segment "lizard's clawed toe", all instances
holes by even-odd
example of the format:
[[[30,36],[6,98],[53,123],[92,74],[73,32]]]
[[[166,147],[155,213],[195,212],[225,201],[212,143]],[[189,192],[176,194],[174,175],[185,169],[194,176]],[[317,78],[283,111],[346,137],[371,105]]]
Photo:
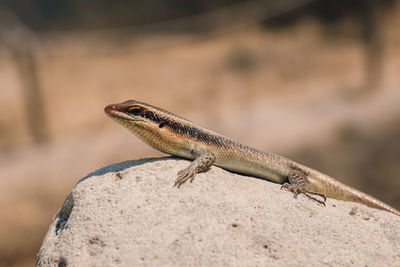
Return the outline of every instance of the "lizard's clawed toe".
[[[326,206],[325,201],[326,203],[326,196],[323,194],[317,193],[315,192],[308,191],[304,192],[301,192],[305,195],[310,199],[324,206]],[[323,200],[318,199],[315,197],[311,196],[311,194],[314,195],[316,195],[322,198]]]
[[[293,193],[294,194],[294,198],[298,198],[296,197],[301,193],[303,192],[297,187],[293,186],[293,185],[288,183],[284,183],[281,187],[281,189],[285,189]]]
[[[174,186],[178,187],[178,188],[188,180],[189,180],[189,178],[191,183],[194,179],[196,173],[195,172],[195,171],[190,168],[186,168],[178,172],[177,177],[178,175],[178,177],[175,182]]]
[[[281,190],[283,188],[287,190],[292,192],[294,194],[294,198],[298,198],[296,197],[300,194],[303,194],[309,198],[310,199],[324,206],[326,206],[325,201],[326,203],[326,196],[323,194],[310,191],[299,186],[294,185],[287,183],[286,183],[281,186]],[[316,197],[310,196],[312,195],[316,195],[322,198],[324,200],[317,199]]]

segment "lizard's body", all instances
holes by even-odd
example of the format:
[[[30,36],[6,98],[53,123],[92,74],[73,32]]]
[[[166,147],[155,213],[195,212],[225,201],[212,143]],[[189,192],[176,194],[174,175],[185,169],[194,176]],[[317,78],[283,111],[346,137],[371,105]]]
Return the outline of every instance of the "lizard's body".
[[[400,216],[400,211],[362,192],[343,184],[336,180],[322,173],[281,156],[263,152],[235,142],[224,136],[202,127],[162,109],[134,100],[130,100],[119,104],[108,105],[104,110],[108,115],[126,127],[144,141],[156,149],[169,154],[189,159],[194,160],[188,167],[179,172],[175,185],[180,186],[190,178],[191,182],[196,174],[207,170],[213,165],[232,171],[261,178],[282,184],[297,195],[303,193],[314,200],[323,204],[324,202],[309,195],[315,194],[325,198],[325,196],[343,200],[357,202],[372,207],[389,211]],[[289,180],[290,184],[283,184]]]

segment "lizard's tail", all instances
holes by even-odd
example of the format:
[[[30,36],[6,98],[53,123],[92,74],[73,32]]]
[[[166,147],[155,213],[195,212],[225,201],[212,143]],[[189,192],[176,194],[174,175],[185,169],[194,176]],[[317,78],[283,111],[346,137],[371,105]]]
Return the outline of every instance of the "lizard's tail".
[[[400,216],[400,211],[381,201],[369,195],[339,182],[328,176],[322,174],[318,174],[319,177],[314,180],[310,177],[313,181],[311,181],[310,186],[310,191],[321,193],[325,195],[336,199],[354,202],[360,203],[368,206],[374,208],[385,210],[397,215]]]

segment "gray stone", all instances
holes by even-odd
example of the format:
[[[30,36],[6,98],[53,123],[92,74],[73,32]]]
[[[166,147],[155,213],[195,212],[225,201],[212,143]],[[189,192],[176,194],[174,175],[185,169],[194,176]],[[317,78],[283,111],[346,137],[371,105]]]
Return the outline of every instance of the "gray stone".
[[[173,186],[178,171],[188,165],[189,161],[173,158],[157,158],[122,162],[102,168],[81,179],[67,197],[62,207],[51,223],[38,255],[37,266],[223,266],[339,265],[374,266],[400,266],[400,217],[387,212],[369,208],[358,204],[328,199],[326,208],[301,195],[296,200],[291,193],[280,189],[280,185],[263,180],[231,173],[213,166],[208,172],[197,175],[193,183],[186,183],[178,189]]]

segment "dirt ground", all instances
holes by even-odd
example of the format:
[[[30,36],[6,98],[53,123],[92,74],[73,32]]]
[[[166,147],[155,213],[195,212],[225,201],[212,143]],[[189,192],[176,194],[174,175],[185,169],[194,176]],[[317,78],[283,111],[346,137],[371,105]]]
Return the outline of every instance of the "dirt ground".
[[[358,28],[346,20],[340,26],[341,31],[335,33],[312,20],[304,20],[294,26],[278,30],[267,30],[256,26],[216,36],[176,35],[162,35],[116,39],[94,38],[81,33],[50,33],[42,38],[40,44],[34,51],[37,61],[39,77],[51,140],[40,146],[32,144],[32,138],[28,133],[20,80],[10,53],[6,50],[0,50],[0,208],[0,265],[15,266],[28,266],[34,264],[38,250],[48,226],[68,193],[77,181],[88,173],[106,165],[124,160],[163,155],[144,144],[105,116],[103,110],[107,104],[134,99],[162,107],[243,143],[265,151],[281,154],[311,166],[400,208],[400,188],[398,159],[400,155],[400,81],[399,77],[400,61],[400,4],[386,14],[382,22],[384,53],[382,76],[377,88],[366,92],[365,62],[365,46],[354,34]]]

